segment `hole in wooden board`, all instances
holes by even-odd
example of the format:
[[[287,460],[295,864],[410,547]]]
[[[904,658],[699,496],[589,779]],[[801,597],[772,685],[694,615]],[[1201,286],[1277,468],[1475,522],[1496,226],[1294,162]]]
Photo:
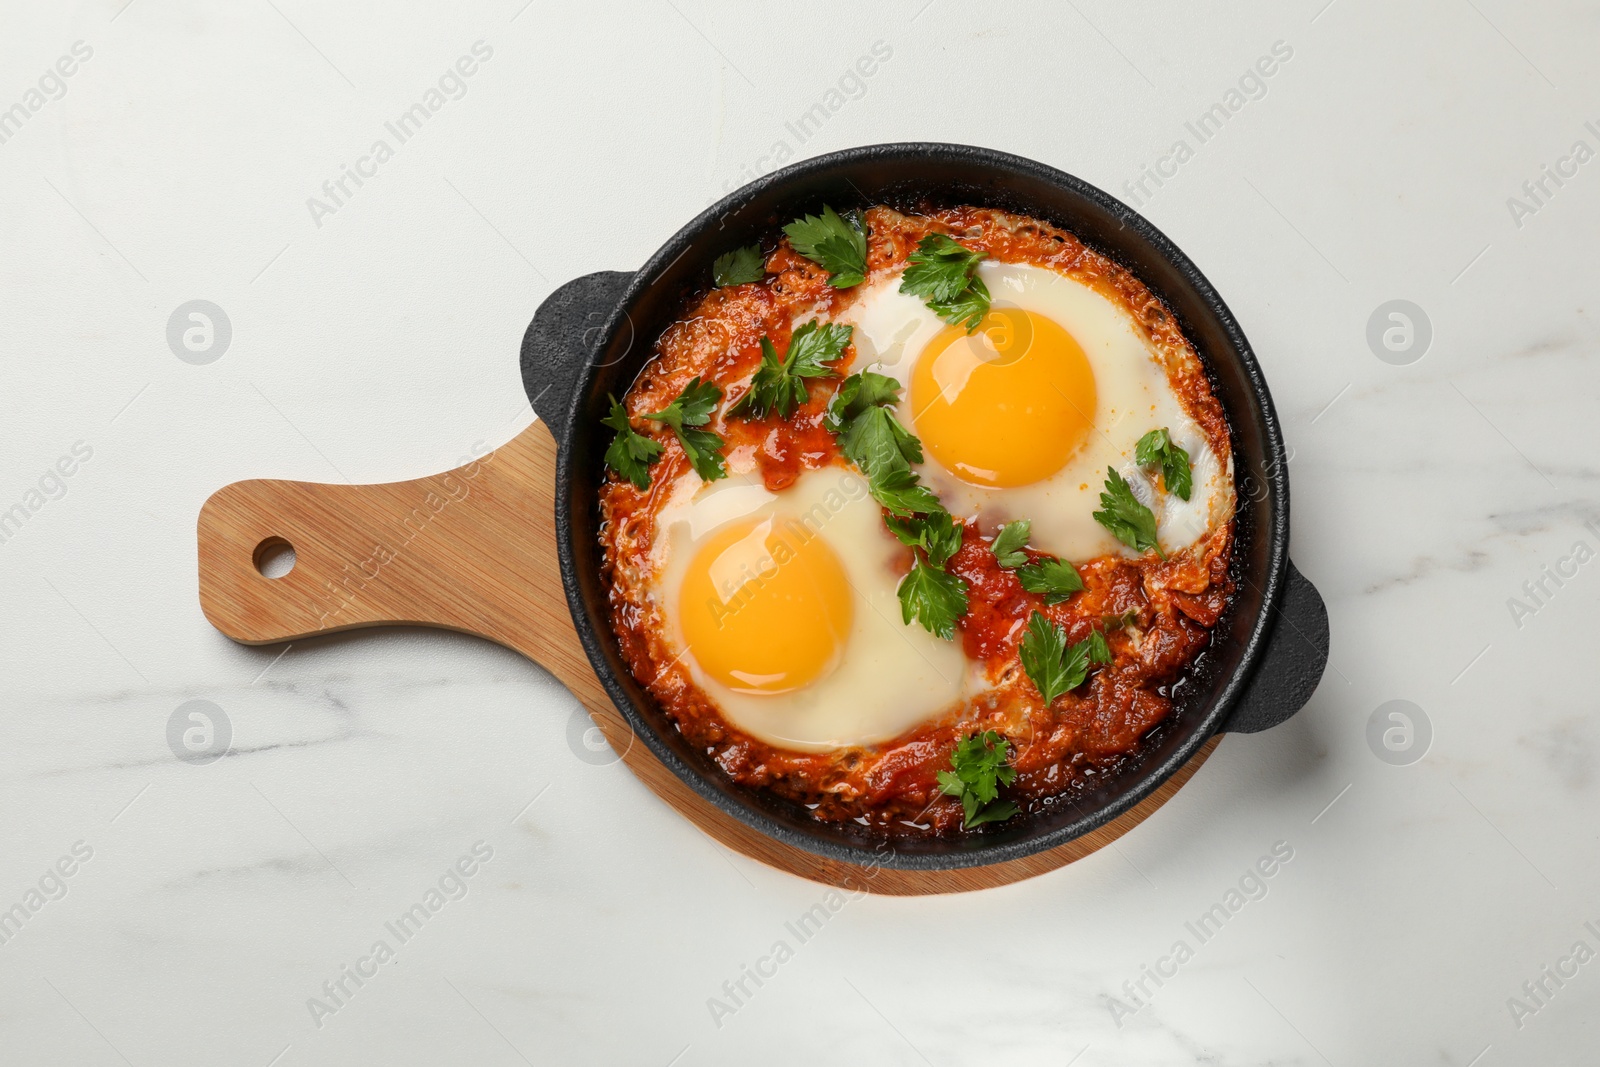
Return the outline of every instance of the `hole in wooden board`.
[[[294,567],[296,560],[296,554],[292,545],[282,537],[270,536],[262,541],[255,549],[253,558],[254,566],[260,574],[269,579],[276,579],[287,575]]]

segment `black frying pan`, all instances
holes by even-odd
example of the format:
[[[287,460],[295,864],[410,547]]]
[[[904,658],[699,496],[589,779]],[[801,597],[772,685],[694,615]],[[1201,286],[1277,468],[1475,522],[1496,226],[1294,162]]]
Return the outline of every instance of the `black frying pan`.
[[[556,522],[562,576],[576,628],[596,672],[621,713],[660,760],[706,800],[772,838],[832,859],[910,869],[949,869],[999,863],[1059,846],[1111,820],[1141,801],[1218,732],[1260,732],[1287,719],[1310,699],[1325,666],[1329,637],[1326,611],[1317,591],[1289,562],[1289,486],[1284,444],[1269,393],[1247,341],[1225,304],[1193,263],[1141,215],[1090,184],[1028,159],[967,145],[908,143],[859,147],[808,160],[756,180],[702,213],[676,234],[637,273],[602,272],[568,282],[544,301],[526,332],[520,358],[524,385],[534,409],[559,441]],[[733,784],[703,752],[692,749],[627,670],[609,624],[601,575],[597,497],[609,435],[600,424],[608,393],[623,395],[653,354],[655,341],[709,282],[711,261],[734,247],[765,240],[802,213],[875,204],[919,204],[992,206],[1054,222],[1131,271],[1174,313],[1203,361],[1231,427],[1238,505],[1233,573],[1238,591],[1204,651],[1177,687],[1174,712],[1114,774],[1042,812],[947,839],[896,839],[892,849],[881,849],[884,837],[857,824],[819,824],[799,805]]]

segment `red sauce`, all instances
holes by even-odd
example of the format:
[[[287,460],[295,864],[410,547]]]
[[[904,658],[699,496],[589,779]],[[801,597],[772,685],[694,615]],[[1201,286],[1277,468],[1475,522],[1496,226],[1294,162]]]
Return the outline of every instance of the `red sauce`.
[[[1056,606],[1023,589],[1014,572],[1002,569],[973,521],[964,528],[962,546],[946,566],[969,583],[969,608],[957,635],[967,656],[985,665],[992,691],[887,744],[817,754],[780,750],[729,725],[662,641],[666,625],[648,597],[648,557],[657,510],[688,464],[670,433],[652,431],[665,450],[644,492],[612,475],[601,490],[602,537],[613,627],[631,670],[689,741],[709,754],[732,780],[811,806],[818,820],[858,820],[896,834],[947,833],[960,828],[961,805],[938,791],[936,777],[959,740],[983,729],[997,729],[1010,743],[1018,776],[1005,794],[1024,808],[1077,788],[1088,768],[1107,770],[1136,752],[1143,737],[1171,713],[1167,691],[1200,652],[1231,596],[1232,520],[1172,559],[1105,557],[1077,565],[1086,588]],[[1129,272],[1081,245],[1072,235],[1041,222],[988,209],[954,208],[913,216],[875,207],[869,211],[869,272],[899,271],[923,235],[945,231],[998,260],[1049,267],[1089,284],[1124,306],[1144,329],[1177,394],[1223,463],[1231,453],[1226,421],[1198,359],[1165,307]],[[760,360],[763,334],[784,352],[792,319],[807,309],[842,310],[855,291],[831,289],[823,270],[783,244],[768,257],[766,279],[706,293],[658,340],[656,355],[624,400],[634,416],[666,406],[696,374],[723,387],[723,411],[737,401]],[[786,489],[805,471],[844,462],[821,420],[837,382],[814,378],[808,399],[790,419],[712,419],[732,464],[753,465],[770,491]],[[1072,643],[1105,629],[1114,662],[1093,669],[1086,684],[1045,706],[1016,659],[1027,621],[1037,609],[1063,627]]]

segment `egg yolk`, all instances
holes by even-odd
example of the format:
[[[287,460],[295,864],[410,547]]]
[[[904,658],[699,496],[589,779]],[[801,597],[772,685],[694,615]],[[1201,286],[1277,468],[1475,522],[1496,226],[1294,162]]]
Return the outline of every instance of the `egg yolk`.
[[[791,692],[819,679],[837,666],[853,619],[852,589],[839,557],[812,528],[798,520],[769,519],[731,525],[710,537],[698,548],[687,567],[680,594],[680,617],[689,652],[707,674],[736,692],[761,695]]]
[[[915,431],[932,457],[965,481],[985,487],[1013,487],[1034,483],[1058,471],[1081,446],[1095,423],[1097,396],[1094,375],[1081,346],[1071,334],[1051,319],[1017,308],[993,308],[971,335],[961,326],[947,326],[926,345],[913,370],[909,392]]]

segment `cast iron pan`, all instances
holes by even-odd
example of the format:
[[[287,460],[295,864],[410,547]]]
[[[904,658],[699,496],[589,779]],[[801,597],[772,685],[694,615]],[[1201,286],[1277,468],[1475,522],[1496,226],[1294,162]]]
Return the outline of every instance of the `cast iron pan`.
[[[542,303],[524,337],[520,366],[529,401],[559,442],[555,522],[563,582],[580,640],[612,700],[656,756],[702,798],[763,833],[804,850],[843,861],[919,870],[955,869],[1004,862],[1053,848],[1101,826],[1140,802],[1218,732],[1256,732],[1283,722],[1306,703],[1321,677],[1330,643],[1326,610],[1316,590],[1289,562],[1289,483],[1284,445],[1270,396],[1251,348],[1225,304],[1196,266],[1147,220],[1114,198],[1075,177],[1027,159],[973,146],[905,142],[856,148],[807,160],[759,179],[713,205],[676,234],[636,273],[601,272],[567,283]],[[1215,628],[1211,644],[1176,689],[1175,713],[1146,738],[1137,756],[1092,789],[1037,813],[948,839],[901,839],[885,851],[882,837],[857,825],[819,824],[799,805],[734,785],[704,753],[691,748],[628,672],[608,623],[597,532],[597,495],[609,433],[600,424],[608,393],[623,395],[652,355],[655,340],[709,282],[711,260],[734,247],[772,238],[782,225],[827,203],[840,210],[852,207],[974,204],[1006,209],[1055,223],[1130,270],[1173,312],[1203,360],[1231,427],[1238,498],[1234,602]]]

